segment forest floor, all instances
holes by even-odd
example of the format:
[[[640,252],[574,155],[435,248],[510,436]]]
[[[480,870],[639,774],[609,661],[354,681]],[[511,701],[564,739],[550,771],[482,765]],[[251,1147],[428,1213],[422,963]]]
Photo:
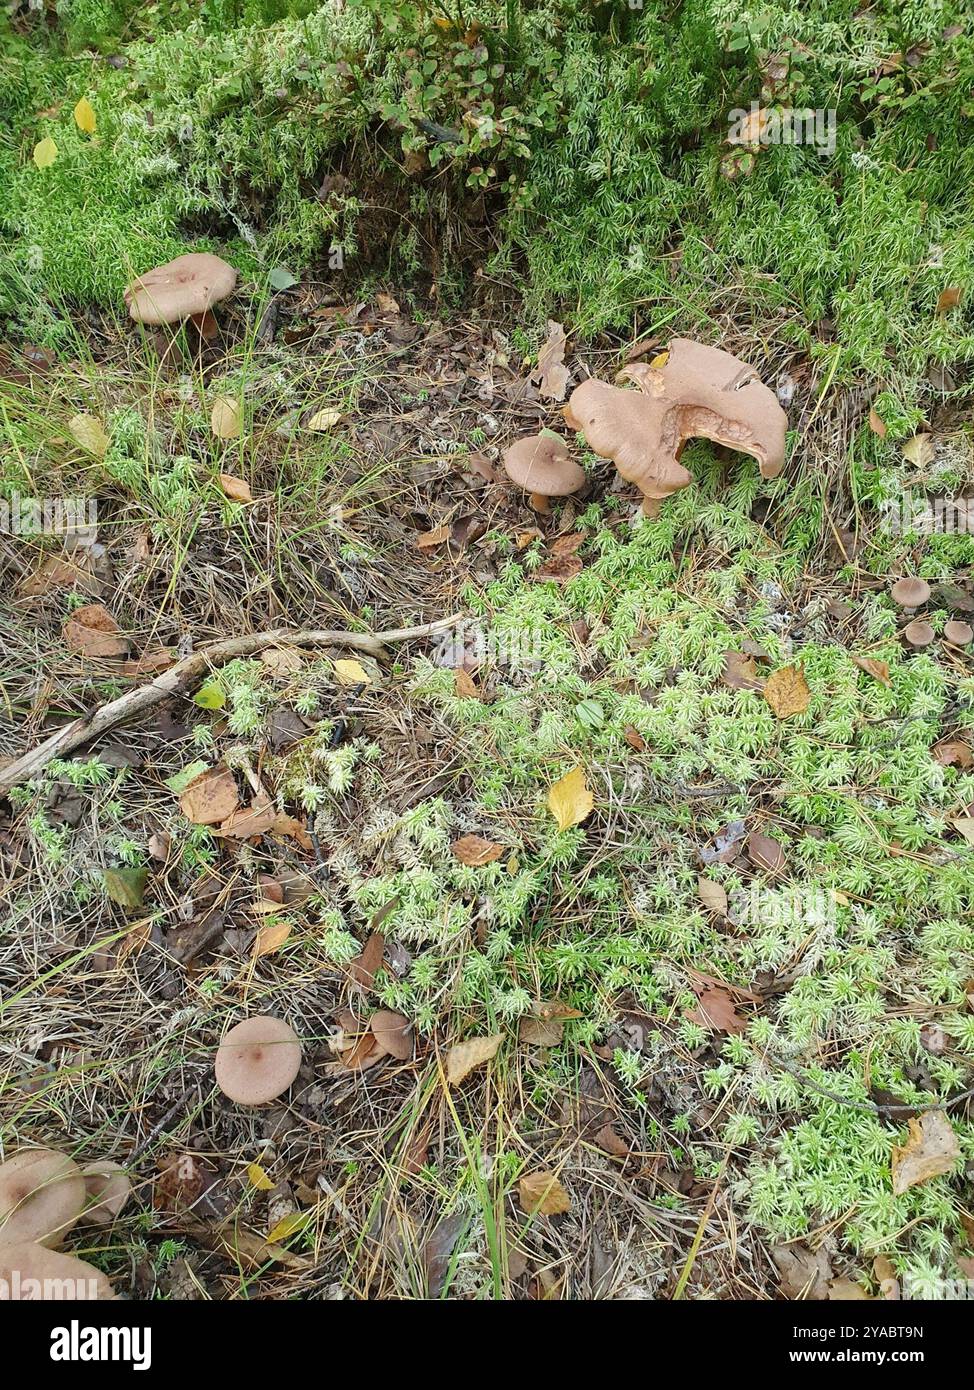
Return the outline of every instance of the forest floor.
[[[451,627],[372,653],[282,637],[255,655],[218,664],[193,688],[43,769],[0,801],[0,1109],[4,1152],[39,1143],[127,1167],[135,1197],[111,1229],[78,1226],[68,1243],[134,1298],[882,1298],[902,1279],[954,1277],[971,1265],[968,1173],[974,1133],[963,1091],[973,1063],[971,650],[943,640],[943,623],[974,611],[970,566],[900,549],[899,569],[929,573],[935,642],[914,651],[890,595],[888,544],[867,520],[841,464],[869,415],[869,396],[831,388],[823,365],[726,337],[788,404],[792,458],[782,479],[763,484],[751,459],[696,444],[686,455],[698,483],[637,526],[634,491],[569,433],[516,329],[477,317],[441,322],[387,294],[353,305],[306,281],[257,306],[230,300],[212,343],[175,342],[167,355],[119,315],[90,313],[69,350],[5,349],[0,386],[5,445],[36,496],[97,498],[97,518],[73,537],[3,535],[1,771],[63,724],[151,680],[209,642],[275,629],[374,632],[457,619]],[[255,1012],[284,1016],[302,1039],[303,1066],[292,1088],[267,1108],[243,1110],[215,1087],[213,1057],[225,1028]],[[504,447],[542,425],[564,433],[587,469],[587,489],[540,516],[499,471]],[[964,418],[949,403],[925,423],[912,476],[971,465]],[[948,1160],[894,1193],[897,1147],[925,1156],[907,1121],[948,1100]],[[665,349],[663,333],[566,353],[572,382]],[[408,1021],[407,1046],[385,1050],[370,1027],[379,1008]],[[220,823],[186,791],[208,773]],[[774,676],[798,686],[793,709],[775,708]],[[274,814],[231,831],[226,822],[247,804]]]

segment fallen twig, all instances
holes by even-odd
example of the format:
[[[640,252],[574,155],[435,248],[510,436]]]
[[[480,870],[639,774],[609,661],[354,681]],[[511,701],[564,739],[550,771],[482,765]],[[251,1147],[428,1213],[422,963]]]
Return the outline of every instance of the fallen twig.
[[[130,691],[62,727],[35,748],[0,770],[0,797],[16,786],[37,776],[52,759],[61,757],[119,725],[141,716],[168,698],[185,694],[210,670],[231,660],[279,645],[302,646],[343,645],[379,657],[386,645],[430,636],[454,626],[462,620],[461,614],[426,624],[369,634],[335,630],[292,630],[281,628],[211,643],[179,661],[146,684]]]

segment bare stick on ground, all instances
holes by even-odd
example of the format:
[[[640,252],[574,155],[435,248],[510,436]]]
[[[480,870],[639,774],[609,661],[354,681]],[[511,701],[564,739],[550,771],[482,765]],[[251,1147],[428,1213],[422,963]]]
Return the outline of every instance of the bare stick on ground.
[[[242,636],[209,644],[176,663],[147,684],[129,691],[59,729],[41,744],[0,770],[0,796],[12,788],[37,776],[48,763],[71,752],[115,727],[138,718],[168,698],[185,694],[210,670],[227,662],[275,646],[315,646],[342,645],[380,657],[386,645],[427,637],[449,629],[463,620],[460,614],[426,624],[369,634],[335,630],[293,630],[282,628]]]

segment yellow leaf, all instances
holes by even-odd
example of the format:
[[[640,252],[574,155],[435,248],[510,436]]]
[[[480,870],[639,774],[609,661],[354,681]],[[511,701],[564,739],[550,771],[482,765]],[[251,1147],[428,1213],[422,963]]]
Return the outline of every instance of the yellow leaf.
[[[539,1170],[519,1178],[519,1203],[526,1213],[534,1215],[555,1215],[567,1212],[571,1206],[571,1199],[555,1174],[545,1170]]]
[[[251,1163],[247,1168],[247,1176],[253,1188],[262,1191],[268,1191],[273,1189],[275,1185],[260,1165],[256,1163]]]
[[[342,416],[342,411],[332,408],[325,408],[318,411],[308,420],[306,428],[313,431],[322,432],[329,430],[337,424]]]
[[[266,1238],[269,1243],[273,1243],[283,1240],[300,1231],[306,1226],[310,1218],[310,1212],[293,1212],[280,1219],[268,1233]]]
[[[585,775],[582,767],[576,767],[549,788],[547,803],[561,831],[582,822],[591,812],[594,805],[594,797],[585,780]]]
[[[83,97],[78,102],[74,108],[73,115],[77,126],[84,133],[91,135],[95,133],[97,124],[94,110],[87,99]]]
[[[451,1085],[457,1085],[473,1070],[494,1057],[503,1039],[502,1033],[493,1036],[469,1039],[452,1047],[447,1054],[445,1066],[447,1083]]]
[[[42,170],[51,166],[58,157],[58,148],[54,140],[49,137],[45,137],[35,145],[33,152],[33,159],[37,167]]]
[[[90,415],[82,413],[74,416],[68,423],[68,430],[79,446],[98,459],[104,458],[110,445],[110,440],[99,420]]]
[[[241,419],[239,402],[235,399],[221,395],[214,401],[211,412],[211,427],[213,434],[219,438],[228,440],[239,437],[241,433]]]
[[[334,661],[335,676],[342,685],[371,684],[370,677],[361,664],[356,659],[338,659]]]
[[[292,929],[292,923],[284,922],[273,925],[264,926],[259,931],[254,945],[253,954],[255,958],[272,953],[280,948],[287,941]]]
[[[788,666],[775,671],[768,679],[764,688],[764,697],[778,719],[785,719],[807,710],[810,702],[811,692],[801,669],[793,666]]]
[[[654,356],[650,363],[651,368],[656,369],[662,369],[667,363],[670,355],[668,349]]]
[[[908,462],[921,469],[929,466],[935,461],[936,451],[932,435],[928,433],[923,433],[912,436],[901,447],[902,455]]]

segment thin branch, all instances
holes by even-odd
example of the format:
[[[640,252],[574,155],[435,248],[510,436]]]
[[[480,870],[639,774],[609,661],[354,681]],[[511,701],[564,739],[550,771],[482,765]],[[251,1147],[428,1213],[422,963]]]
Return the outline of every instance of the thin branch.
[[[463,619],[461,614],[410,628],[394,629],[372,634],[354,633],[342,630],[291,630],[283,628],[223,640],[209,644],[176,663],[147,684],[131,690],[62,727],[35,748],[0,770],[0,797],[13,787],[36,777],[54,759],[62,757],[119,725],[139,717],[167,699],[185,694],[209,671],[233,659],[248,656],[267,648],[280,645],[303,646],[342,645],[376,656],[382,656],[384,645],[428,637],[457,625]]]

